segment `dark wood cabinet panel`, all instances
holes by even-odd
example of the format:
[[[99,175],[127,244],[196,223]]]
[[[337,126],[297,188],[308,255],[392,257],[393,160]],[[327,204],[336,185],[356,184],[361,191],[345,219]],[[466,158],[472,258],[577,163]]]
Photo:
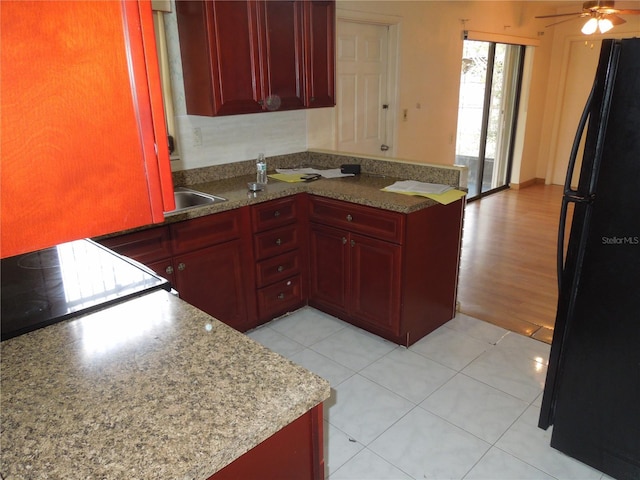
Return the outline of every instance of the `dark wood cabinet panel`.
[[[300,208],[301,200],[300,202],[301,194],[267,202],[253,206],[251,210],[252,225],[254,232],[258,232],[296,222],[301,214]]]
[[[256,286],[260,288],[298,274],[302,271],[301,258],[303,257],[297,249],[278,256],[261,261],[256,264],[257,273],[256,278]]]
[[[335,104],[333,96],[335,70],[334,37],[335,9],[333,2],[310,2],[306,0],[215,0],[176,2],[176,8],[187,108],[188,114],[214,116],[297,109],[312,106],[331,106]]]
[[[173,261],[175,280],[175,286],[182,299],[229,325],[241,331],[246,330],[250,324],[246,307],[247,301],[244,287],[242,252],[240,242],[236,240],[209,247],[190,253],[176,256]]]
[[[305,47],[306,57],[305,68],[306,72],[305,97],[305,106],[310,107],[335,107],[335,0],[314,0],[304,2],[305,24]]]
[[[306,301],[300,275],[299,275],[280,281],[266,287],[257,290],[258,300],[258,309],[260,318],[271,319],[291,311],[296,310],[304,305]]]
[[[350,314],[356,320],[387,331],[391,335],[396,336],[400,335],[400,331],[402,251],[401,246],[364,236],[353,234],[349,237],[350,263],[349,277],[351,304]]]
[[[209,215],[170,225],[172,250],[174,255],[185,252],[227,241],[240,238],[241,234],[243,218],[246,214],[246,209],[236,209],[212,215]]]
[[[238,480],[242,479],[279,480],[320,480],[324,478],[323,428],[322,405],[320,404],[252,449],[212,476],[207,480]]]
[[[264,97],[263,84],[260,77],[261,59],[257,29],[258,15],[258,7],[255,1],[220,0],[216,1],[176,1],[176,8],[185,90],[186,107],[189,114],[209,116],[259,112],[263,110],[262,102]]]
[[[263,232],[254,235],[254,243],[256,260],[261,260],[298,248],[301,242],[301,227],[296,224],[291,225]]]
[[[303,78],[304,74],[303,43],[302,33],[303,29],[302,3],[294,0],[270,0],[263,3],[264,12],[263,31],[265,48],[263,66],[265,74],[264,83],[265,94],[264,107],[268,110],[288,110],[304,108]]]
[[[309,202],[310,206],[310,220],[316,222],[338,227],[351,231],[386,240],[396,243],[402,243],[404,236],[404,228],[405,216],[391,211],[351,203],[312,195]]]
[[[322,225],[312,223],[310,227],[309,244],[309,304],[338,316],[344,316],[348,310],[348,296],[349,292],[347,272],[349,268],[349,259],[347,245],[347,232]]]

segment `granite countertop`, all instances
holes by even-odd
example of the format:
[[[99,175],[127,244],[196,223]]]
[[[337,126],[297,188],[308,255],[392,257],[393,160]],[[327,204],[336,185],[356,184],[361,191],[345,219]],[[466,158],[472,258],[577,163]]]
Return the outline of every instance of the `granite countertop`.
[[[408,213],[439,204],[428,198],[380,191],[381,189],[394,183],[397,179],[384,176],[362,174],[357,176],[328,179],[324,178],[311,182],[300,182],[290,183],[270,178],[264,191],[250,192],[247,187],[247,183],[255,180],[255,175],[249,175],[200,183],[185,185],[186,188],[226,198],[227,202],[214,205],[204,206],[167,216],[166,222],[171,223],[210,214],[216,213],[304,192],[316,195],[384,209],[402,213]]]
[[[327,398],[330,391],[328,383],[165,291],[157,291],[109,308],[20,336],[2,343],[1,415],[2,429],[0,475],[5,479],[169,479],[205,479]]]

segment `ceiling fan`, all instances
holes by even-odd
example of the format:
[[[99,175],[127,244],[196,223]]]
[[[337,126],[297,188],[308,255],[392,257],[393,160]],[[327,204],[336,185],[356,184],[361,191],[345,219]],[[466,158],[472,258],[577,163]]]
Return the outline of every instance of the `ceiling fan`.
[[[598,30],[603,34],[616,26],[627,22],[618,15],[640,15],[640,9],[616,9],[614,0],[597,0],[595,1],[587,1],[583,3],[582,12],[577,12],[537,16],[534,18],[550,18],[570,16],[575,18],[568,18],[545,26],[548,27],[573,20],[577,18],[588,18],[581,31],[588,36]]]

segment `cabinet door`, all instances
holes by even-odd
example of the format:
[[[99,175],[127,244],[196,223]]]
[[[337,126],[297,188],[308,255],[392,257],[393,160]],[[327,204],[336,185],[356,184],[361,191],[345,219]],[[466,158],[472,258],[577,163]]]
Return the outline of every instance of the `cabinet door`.
[[[347,247],[347,232],[322,225],[311,224],[309,243],[310,286],[309,295],[309,303],[329,313],[338,314],[344,314],[347,310],[348,294],[347,271],[349,265],[348,256],[349,251]]]
[[[376,328],[380,328],[394,335],[400,335],[400,309],[402,246],[364,236],[353,234],[349,237],[350,265],[350,272],[349,279],[351,303],[350,308],[350,313],[353,319],[364,322]]]
[[[335,106],[335,48],[334,44],[335,30],[335,2],[331,0],[313,0],[304,2],[305,14],[305,50],[306,54],[305,69],[305,106],[310,107],[330,107]]]
[[[174,208],[169,158],[150,4],[146,2],[51,2],[1,1],[0,5],[2,114],[1,225],[1,256],[6,257],[85,237],[92,237],[165,220],[162,212]]]
[[[175,287],[178,291],[182,299],[238,330],[243,331],[248,328],[248,320],[242,264],[242,250],[240,241],[232,241],[174,257],[173,261],[175,281]]]
[[[260,69],[261,63],[261,54],[259,50],[258,25],[258,7],[255,1],[218,0],[214,1],[176,1],[176,8],[185,90],[186,107],[189,114],[210,116],[261,112],[264,95]]]
[[[264,107],[268,110],[288,110],[300,108],[304,108],[303,94],[303,30],[302,26],[303,18],[303,6],[299,1],[287,0],[268,0],[263,3],[264,21],[259,23],[263,26],[264,44],[264,86],[266,94],[264,101]]]

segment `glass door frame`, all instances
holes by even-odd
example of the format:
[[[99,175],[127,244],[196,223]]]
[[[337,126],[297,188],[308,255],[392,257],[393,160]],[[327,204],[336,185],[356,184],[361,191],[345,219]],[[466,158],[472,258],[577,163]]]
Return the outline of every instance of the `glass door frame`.
[[[515,86],[513,94],[513,106],[511,114],[512,119],[510,125],[508,136],[508,142],[507,160],[504,185],[496,187],[483,191],[482,185],[484,174],[491,108],[491,104],[496,45],[503,42],[483,41],[489,45],[487,57],[487,66],[485,78],[485,84],[478,156],[478,166],[475,180],[477,187],[477,194],[467,197],[468,201],[473,201],[481,198],[486,195],[510,188],[510,181],[517,128],[518,115],[521,97],[523,74],[525,61],[526,45],[504,44],[519,47],[517,55],[518,64],[515,72]]]

